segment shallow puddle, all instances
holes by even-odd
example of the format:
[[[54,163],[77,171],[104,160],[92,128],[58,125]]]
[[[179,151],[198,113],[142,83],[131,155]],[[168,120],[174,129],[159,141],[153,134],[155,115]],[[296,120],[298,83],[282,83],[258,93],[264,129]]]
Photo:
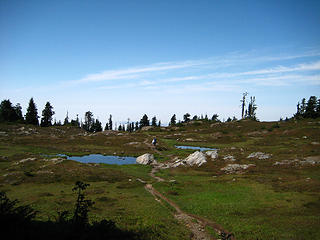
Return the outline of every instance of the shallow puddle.
[[[136,164],[136,158],[134,157],[123,157],[110,155],[104,156],[106,155],[97,154],[93,154],[82,156],[69,156],[62,154],[58,154],[57,156],[65,157],[69,160],[72,160],[77,161],[83,163],[95,163],[114,164],[118,165],[131,164]]]
[[[201,147],[189,146],[175,146],[176,148],[181,149],[189,149],[203,151],[216,150],[218,149],[212,148]]]

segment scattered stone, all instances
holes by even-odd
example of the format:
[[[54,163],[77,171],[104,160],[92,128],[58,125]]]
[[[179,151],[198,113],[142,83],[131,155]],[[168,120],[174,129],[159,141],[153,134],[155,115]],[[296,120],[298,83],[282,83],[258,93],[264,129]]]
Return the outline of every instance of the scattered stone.
[[[318,142],[311,142],[312,145],[320,145],[320,143]]]
[[[139,145],[141,143],[139,142],[130,142],[128,143],[124,144],[126,145]]]
[[[137,157],[136,161],[138,164],[149,165],[155,164],[157,163],[155,159],[154,158],[153,154],[152,154],[147,153],[142,155],[138,157]]]
[[[191,138],[186,138],[185,141],[192,142],[198,142],[198,140]]]
[[[34,161],[37,159],[35,158],[25,158],[27,159],[23,159],[16,163],[16,164],[23,163],[30,161]]]
[[[0,135],[1,136],[8,136],[8,134],[6,132],[2,132],[1,130]]]
[[[228,156],[224,156],[223,159],[226,161],[232,161],[232,162],[236,161],[235,157],[231,155],[226,155]]]
[[[211,151],[207,151],[206,154],[208,156],[212,158],[212,159],[216,159],[218,156],[217,150],[209,150]]]
[[[62,158],[52,158],[50,159],[43,159],[44,161],[54,163],[52,164],[57,164],[62,162],[66,159]]]
[[[301,138],[306,139],[307,139],[307,136],[304,136]]]
[[[272,155],[273,154],[267,154],[260,152],[254,152],[250,154],[247,158],[257,158],[261,160],[265,159],[269,159]]]
[[[319,164],[320,162],[320,156],[309,156],[311,157],[307,157],[302,160],[296,159],[290,160],[286,160],[278,161],[273,164],[274,166],[281,165],[312,165]]]
[[[225,167],[220,169],[223,171],[227,172],[227,174],[234,173],[239,171],[249,169],[247,168],[253,167],[256,165],[254,164],[241,164],[243,165],[237,164],[229,164]]]

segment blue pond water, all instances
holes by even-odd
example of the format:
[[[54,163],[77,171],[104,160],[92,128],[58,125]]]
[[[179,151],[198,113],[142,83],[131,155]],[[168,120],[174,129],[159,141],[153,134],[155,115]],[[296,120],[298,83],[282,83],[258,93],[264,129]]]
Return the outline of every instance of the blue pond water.
[[[58,154],[58,156],[65,157],[69,160],[72,160],[77,161],[83,163],[95,163],[114,164],[118,165],[131,164],[136,164],[136,158],[134,157],[124,157],[108,155],[107,156],[99,154],[93,154],[82,156],[69,156],[62,154]]]
[[[195,150],[206,151],[211,150],[215,150],[217,149],[213,148],[199,147],[191,146],[175,146],[176,148],[181,149],[190,149]]]

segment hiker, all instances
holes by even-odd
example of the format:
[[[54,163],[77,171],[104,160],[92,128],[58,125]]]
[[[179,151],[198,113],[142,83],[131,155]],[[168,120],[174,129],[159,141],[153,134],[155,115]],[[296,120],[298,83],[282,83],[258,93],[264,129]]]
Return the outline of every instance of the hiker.
[[[155,147],[157,142],[156,138],[153,138],[152,143]]]

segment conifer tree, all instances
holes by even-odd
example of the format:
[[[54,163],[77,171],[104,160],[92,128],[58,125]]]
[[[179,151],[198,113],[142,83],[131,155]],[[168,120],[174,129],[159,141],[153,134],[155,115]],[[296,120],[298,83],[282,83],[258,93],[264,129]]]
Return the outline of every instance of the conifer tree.
[[[83,129],[89,132],[93,132],[94,130],[94,122],[95,124],[94,120],[93,115],[91,111],[87,111],[85,114],[85,122],[83,124]]]
[[[140,122],[136,121],[135,126],[135,131],[138,131],[139,129],[139,123]]]
[[[171,118],[170,122],[170,126],[172,126],[176,125],[176,115],[174,114]]]
[[[113,129],[112,115],[110,113],[109,119],[109,123],[108,121],[109,126],[108,126],[110,131],[111,130]]]
[[[191,114],[187,113],[183,116],[184,122],[189,122],[190,120],[190,115]]]
[[[152,124],[151,125],[155,127],[156,125],[157,127],[157,120],[155,115],[152,119]]]
[[[310,96],[309,100],[308,101],[306,106],[305,117],[308,118],[316,118],[317,114],[316,115],[317,102],[317,98],[314,96]]]
[[[109,125],[110,124],[106,123],[104,130],[105,131],[109,130]]]
[[[33,98],[31,98],[29,102],[29,107],[28,105],[27,111],[25,117],[25,122],[28,124],[39,125],[38,119],[38,117],[39,119],[37,110],[36,105],[34,102]]]
[[[52,116],[56,113],[53,110],[53,108],[50,103],[51,102],[47,102],[43,111],[42,112],[41,126],[42,127],[47,127],[52,125]]]
[[[64,124],[65,126],[69,124],[69,123],[68,110],[66,116],[64,120]]]
[[[239,101],[243,104],[241,104],[242,110],[242,115],[241,115],[243,120],[244,117],[245,119],[245,109],[246,101],[246,97],[248,94],[249,93],[245,92],[243,94],[242,100]]]
[[[8,122],[17,122],[15,121],[23,122],[22,109],[19,103],[14,106],[12,106],[12,104],[9,99],[7,100],[3,100],[0,105],[0,121],[3,122],[7,121]]]
[[[217,122],[218,120],[218,116],[219,118],[218,114],[213,114],[212,118],[211,119],[212,121]]]
[[[94,123],[93,129],[90,131],[95,132],[101,132],[102,130],[102,124],[101,123],[97,118]]]
[[[140,126],[139,127],[141,128],[145,126],[149,126],[150,124],[150,122],[147,115],[145,113],[140,121]]]
[[[159,127],[161,127],[161,121],[159,119],[158,126]]]
[[[24,120],[22,113],[22,108],[20,104],[21,103],[17,103],[15,107],[14,108],[15,113],[16,117],[16,120],[20,122],[23,122]]]

